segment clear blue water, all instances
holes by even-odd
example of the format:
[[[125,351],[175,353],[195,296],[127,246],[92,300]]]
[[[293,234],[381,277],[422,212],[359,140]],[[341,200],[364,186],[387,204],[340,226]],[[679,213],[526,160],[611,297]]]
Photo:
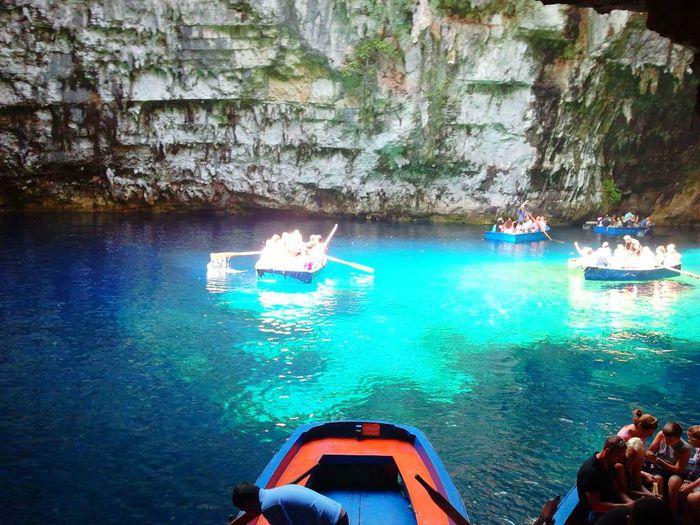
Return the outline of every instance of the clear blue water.
[[[211,215],[84,215],[0,216],[0,511],[4,523],[223,523],[230,512],[230,486],[242,479],[253,480],[295,427],[304,422],[342,418],[373,418],[413,424],[426,432],[455,481],[475,523],[526,523],[549,497],[567,491],[579,465],[607,435],[629,421],[631,409],[639,405],[665,421],[673,418],[685,425],[700,423],[700,280],[684,278],[652,283],[622,285],[584,282],[579,272],[566,268],[575,238],[593,244],[596,237],[579,229],[553,229],[552,236],[562,242],[499,246],[481,239],[481,227],[342,222],[329,250],[337,257],[377,268],[374,277],[332,262],[316,284],[276,286],[255,281],[252,257],[235,261],[242,272],[207,280],[208,252],[256,249],[267,236],[296,224],[305,234],[329,232],[332,220],[261,220]],[[651,244],[675,241],[684,255],[684,268],[700,273],[699,233],[666,231],[646,240]]]

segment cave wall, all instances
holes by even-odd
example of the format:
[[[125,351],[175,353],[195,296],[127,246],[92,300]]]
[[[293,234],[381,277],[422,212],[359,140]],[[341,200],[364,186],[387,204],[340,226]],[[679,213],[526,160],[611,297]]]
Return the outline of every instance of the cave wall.
[[[0,7],[0,207],[6,209],[230,209],[270,208],[367,217],[430,217],[448,220],[489,220],[527,198],[535,208],[562,220],[581,219],[604,208],[635,207],[667,222],[699,222],[700,136],[694,106],[698,80],[692,71],[694,51],[646,29],[646,14],[621,11],[601,14],[592,9],[559,5],[545,6],[534,0],[295,0],[215,0],[209,2],[157,0],[67,1],[13,0]]]

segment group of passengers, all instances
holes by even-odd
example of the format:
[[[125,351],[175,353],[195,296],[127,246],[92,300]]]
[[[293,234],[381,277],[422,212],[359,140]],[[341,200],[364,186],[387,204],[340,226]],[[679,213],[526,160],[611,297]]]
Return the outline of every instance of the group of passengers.
[[[510,233],[512,234],[529,233],[541,231],[545,231],[547,227],[547,223],[545,217],[541,216],[534,216],[530,215],[519,220],[514,220],[510,218],[498,218],[491,231],[494,232]]]
[[[628,211],[624,216],[610,215],[605,215],[597,218],[597,226],[618,228],[627,227],[632,227],[651,228],[653,225],[651,217],[645,217],[640,221],[638,215],[630,211]]]
[[[266,240],[258,265],[268,268],[278,268],[292,270],[312,270],[315,264],[321,263],[325,256],[325,244],[321,240],[321,235],[311,235],[308,241],[304,241],[302,235],[299,230],[295,230],[290,233],[284,231],[281,235],[275,234]]]
[[[576,241],[574,244],[579,254],[581,266],[587,266],[608,267],[624,269],[651,269],[663,266],[668,267],[675,267],[681,265],[681,255],[676,249],[675,244],[661,245],[656,247],[655,252],[648,246],[643,246],[638,239],[625,235],[622,243],[618,244],[613,252],[608,242],[603,242],[601,246],[595,250],[590,247],[580,247]]]
[[[679,423],[670,421],[654,436],[659,424],[658,419],[652,415],[643,413],[639,408],[633,411],[633,422],[621,428],[616,435],[606,439],[603,449],[586,460],[580,468],[577,477],[577,488],[580,501],[588,514],[588,522],[603,525],[628,524],[626,517],[639,498],[662,500],[669,516],[674,516],[673,520],[649,522],[658,525],[677,523],[700,525],[700,425],[690,426],[687,431],[688,442],[683,439],[683,429]],[[651,443],[647,449],[645,441],[653,436]],[[693,445],[696,451],[692,455]]]

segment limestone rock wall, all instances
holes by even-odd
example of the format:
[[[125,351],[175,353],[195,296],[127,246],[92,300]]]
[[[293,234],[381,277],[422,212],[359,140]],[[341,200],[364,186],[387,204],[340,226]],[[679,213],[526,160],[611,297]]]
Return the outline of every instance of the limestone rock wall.
[[[615,11],[606,15],[567,6],[545,6],[534,0],[176,0],[8,0],[0,8],[0,207],[84,209],[175,208],[271,208],[374,217],[439,217],[464,220],[487,220],[527,198],[533,207],[565,220],[584,217],[604,207],[635,206],[668,222],[700,222],[700,124],[692,121],[697,78],[690,73],[693,52],[645,29],[643,14]]]

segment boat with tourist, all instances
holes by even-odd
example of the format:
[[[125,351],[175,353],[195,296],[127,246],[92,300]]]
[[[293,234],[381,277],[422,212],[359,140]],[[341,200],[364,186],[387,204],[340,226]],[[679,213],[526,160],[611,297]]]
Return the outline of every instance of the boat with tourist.
[[[285,485],[298,484],[324,495],[341,504],[352,525],[376,523],[378,519],[387,523],[424,525],[441,524],[469,525],[466,509],[458,492],[437,454],[424,434],[416,428],[405,425],[375,421],[354,420],[306,424],[298,428],[270,461],[254,484],[266,490]],[[263,523],[259,517],[249,523]]]
[[[492,241],[515,243],[536,242],[546,240],[552,240],[547,232],[550,228],[544,216],[534,216],[526,210],[527,200],[520,205],[517,211],[517,219],[505,218],[499,217],[489,231],[484,232],[484,239]]]
[[[610,237],[619,237],[630,236],[641,237],[647,234],[653,227],[651,217],[646,217],[640,220],[638,215],[632,212],[627,212],[624,216],[606,215],[598,217],[596,221],[589,221],[584,225],[584,229],[591,229],[593,233]],[[589,224],[589,228],[585,227]]]
[[[233,257],[259,255],[259,258],[254,267],[258,278],[268,280],[294,280],[306,283],[311,283],[315,276],[325,268],[329,260],[336,262],[370,273],[374,273],[374,268],[336,258],[327,254],[327,248],[338,227],[337,223],[324,242],[320,235],[311,235],[308,241],[304,241],[299,230],[294,230],[290,233],[284,232],[280,235],[276,234],[266,240],[264,249],[257,251],[210,253],[210,261],[207,266],[208,274],[217,274],[233,272],[238,272],[228,265]]]
[[[608,242],[603,242],[597,250],[587,246],[581,247],[577,242],[573,243],[580,257],[568,259],[568,267],[579,266],[583,271],[585,280],[600,281],[651,281],[676,277],[682,274],[696,277],[695,274],[681,270],[681,256],[673,243],[666,246],[657,246],[655,252],[648,246],[643,246],[639,240],[628,235],[623,238],[623,243],[619,243],[613,252]]]

